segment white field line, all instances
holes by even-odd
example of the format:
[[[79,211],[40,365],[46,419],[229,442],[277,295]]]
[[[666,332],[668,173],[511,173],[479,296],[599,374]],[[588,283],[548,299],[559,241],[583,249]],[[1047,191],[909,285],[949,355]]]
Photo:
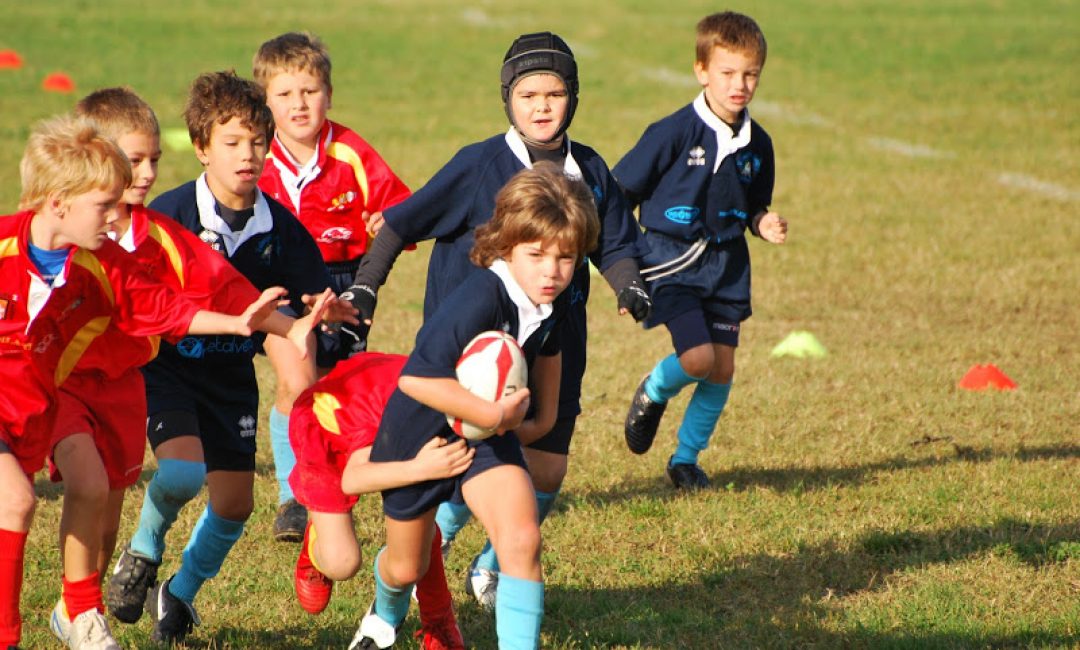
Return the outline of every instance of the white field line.
[[[913,158],[953,158],[956,154],[927,146],[890,138],[880,137],[869,137],[866,140],[872,147],[889,152],[894,153]]]
[[[997,176],[996,181],[1003,186],[1031,192],[1053,199],[1065,202],[1080,201],[1080,191],[1056,184],[1044,181],[1034,177],[1023,174],[1009,173],[1002,173]]]

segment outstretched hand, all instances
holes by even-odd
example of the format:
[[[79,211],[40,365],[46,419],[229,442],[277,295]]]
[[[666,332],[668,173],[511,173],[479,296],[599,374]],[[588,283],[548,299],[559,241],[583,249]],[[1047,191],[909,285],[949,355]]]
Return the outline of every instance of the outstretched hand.
[[[238,316],[239,322],[239,328],[238,333],[244,336],[250,336],[263,322],[269,316],[280,307],[288,304],[288,301],[283,299],[287,294],[287,290],[282,287],[276,286],[265,289],[257,299],[248,306],[243,313]]]
[[[784,243],[786,239],[788,227],[788,221],[775,212],[768,212],[761,217],[758,223],[758,231],[762,239],[771,243],[780,244]]]

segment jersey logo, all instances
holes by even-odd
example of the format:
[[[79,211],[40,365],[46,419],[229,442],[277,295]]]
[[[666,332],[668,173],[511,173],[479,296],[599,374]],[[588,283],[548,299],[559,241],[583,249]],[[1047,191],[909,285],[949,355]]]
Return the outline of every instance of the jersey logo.
[[[249,414],[241,417],[237,423],[240,428],[240,436],[243,438],[248,438],[256,436],[256,418]]]
[[[761,166],[761,159],[750,151],[745,150],[740,152],[736,155],[736,168],[741,182],[748,185],[758,173]]]
[[[176,348],[178,352],[182,357],[196,359],[201,359],[205,354],[205,341],[200,337],[185,337],[176,344]]]
[[[44,354],[51,345],[56,339],[56,335],[49,333],[43,337],[34,347],[34,352],[38,354]]]
[[[317,241],[321,243],[331,243],[337,241],[347,241],[351,239],[353,235],[353,231],[349,228],[342,226],[337,226],[325,229],[319,236]]]
[[[666,210],[664,213],[665,218],[672,222],[685,225],[694,221],[697,217],[699,213],[699,208],[691,206],[675,206]]]
[[[4,296],[0,296],[0,320],[8,319],[8,312],[13,300],[12,298]]]
[[[219,253],[223,253],[224,249],[221,236],[217,233],[213,231],[204,229],[199,234],[199,238],[210,246],[214,250]]]
[[[603,193],[601,187],[598,185],[594,185],[592,188],[592,192],[595,198],[595,200],[598,206],[603,202]]]
[[[256,245],[258,251],[257,255],[261,263],[266,266],[270,266],[272,263],[274,250],[275,238],[272,234],[268,234],[261,239]]]
[[[689,152],[689,156],[687,160],[687,166],[704,166],[706,162],[705,159],[705,149],[700,145],[692,148]]]
[[[353,191],[347,191],[330,200],[330,205],[326,211],[344,211],[351,208],[357,197],[357,193]]]

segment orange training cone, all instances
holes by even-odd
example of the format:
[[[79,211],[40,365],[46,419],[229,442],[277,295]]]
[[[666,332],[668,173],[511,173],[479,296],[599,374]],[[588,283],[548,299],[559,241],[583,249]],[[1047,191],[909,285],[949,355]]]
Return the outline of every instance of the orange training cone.
[[[1017,388],[1017,384],[993,364],[979,365],[972,366],[958,384],[960,388],[968,390],[981,390],[992,388],[999,390],[1013,390]]]
[[[62,93],[70,93],[74,91],[75,87],[74,83],[70,77],[64,73],[60,72],[54,72],[46,76],[42,83],[42,88],[47,91]]]
[[[23,62],[21,56],[16,51],[9,49],[5,50],[0,50],[0,69],[18,69],[22,67]]]

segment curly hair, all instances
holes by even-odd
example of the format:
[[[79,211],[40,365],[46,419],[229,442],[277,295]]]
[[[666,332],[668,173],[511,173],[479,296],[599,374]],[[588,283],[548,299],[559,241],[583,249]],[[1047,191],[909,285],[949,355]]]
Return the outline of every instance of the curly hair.
[[[253,81],[240,78],[233,70],[203,73],[193,81],[184,111],[184,117],[192,142],[198,147],[205,147],[209,144],[213,125],[226,125],[232,118],[238,118],[243,126],[256,133],[264,134],[268,142],[273,136],[274,123],[272,114],[266,103],[265,91]]]
[[[497,259],[507,257],[515,245],[532,242],[556,243],[562,251],[574,254],[580,264],[585,255],[596,248],[599,231],[599,221],[593,195],[583,181],[570,177],[552,163],[540,162],[531,169],[522,170],[509,180],[496,195],[494,213],[491,220],[475,230],[475,243],[469,259],[478,266],[486,268]]]

